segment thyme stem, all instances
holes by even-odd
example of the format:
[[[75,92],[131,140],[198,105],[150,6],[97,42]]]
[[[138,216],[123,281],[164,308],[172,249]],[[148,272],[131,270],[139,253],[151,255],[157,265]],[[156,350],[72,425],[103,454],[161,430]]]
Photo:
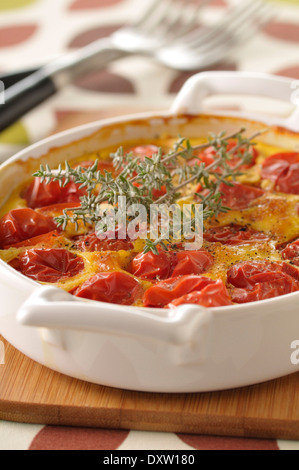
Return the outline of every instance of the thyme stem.
[[[179,191],[186,186],[198,180],[201,176],[200,172],[199,174],[194,175],[187,180],[182,183],[174,188],[174,193]],[[205,168],[205,172],[211,172],[215,169],[221,164],[222,158],[220,157],[211,164]],[[244,142],[234,147],[230,151],[226,152],[228,157],[232,155],[239,150],[244,146]],[[260,136],[265,131],[261,131],[257,132],[247,139],[251,141]],[[163,202],[167,199],[168,195],[166,194],[158,199],[155,204],[159,204]],[[245,162],[241,160],[235,167],[232,168],[235,173]],[[246,131],[242,129],[238,132],[229,137],[226,139],[231,139]],[[195,151],[196,150],[209,147],[211,145],[203,146],[194,147]]]
[[[148,215],[151,204],[158,205],[166,201],[170,204],[175,203],[180,196],[179,190],[195,182],[201,184],[203,191],[208,189],[209,195],[201,197],[203,204],[203,220],[229,210],[221,205],[221,195],[219,191],[221,183],[231,185],[230,181],[240,175],[238,169],[252,157],[250,151],[253,144],[252,141],[266,131],[260,131],[247,138],[242,136],[247,129],[243,128],[227,136],[223,132],[218,135],[212,135],[206,143],[194,146],[186,139],[180,139],[168,154],[163,156],[162,148],[150,158],[146,157],[141,161],[131,155],[125,155],[121,147],[112,157],[116,168],[121,170],[117,176],[105,171],[104,176],[98,169],[98,160],[89,169],[78,167],[74,169],[66,162],[64,171],[59,165],[58,170],[51,170],[49,166],[43,167],[32,176],[38,177],[47,184],[53,181],[59,181],[60,185],[64,186],[71,180],[81,188],[86,188],[87,195],[82,197],[80,207],[64,209],[62,216],[56,218],[57,224],[65,229],[68,223],[74,223],[77,229],[80,220],[86,225],[95,225],[99,221],[98,210],[101,204],[105,202],[112,205],[118,210],[118,196],[125,196],[127,207],[137,203],[145,205]],[[191,158],[195,158],[194,153],[213,147],[215,155],[214,162],[207,166],[200,161],[191,167],[187,162]],[[157,246],[161,245],[165,249],[165,240],[159,237],[154,243],[148,239],[144,250],[157,253]],[[166,185],[166,194],[156,199],[153,196],[153,191]],[[236,156],[240,159],[237,164],[232,167],[228,163],[232,156]],[[229,151],[227,147],[231,139],[239,140]],[[174,175],[179,175],[179,183],[175,187],[173,180]],[[185,164],[178,160],[180,158],[185,159]],[[99,186],[99,191],[95,194],[95,189]]]

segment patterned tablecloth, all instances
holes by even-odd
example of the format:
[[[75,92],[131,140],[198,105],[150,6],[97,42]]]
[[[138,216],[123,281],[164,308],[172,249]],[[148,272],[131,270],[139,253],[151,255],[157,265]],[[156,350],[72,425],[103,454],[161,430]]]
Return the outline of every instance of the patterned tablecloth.
[[[9,157],[17,150],[54,132],[71,126],[103,117],[149,110],[167,109],[172,102],[175,94],[191,74],[168,69],[148,59],[133,57],[119,60],[104,71],[96,71],[82,78],[30,113],[20,122],[0,135],[0,158]],[[0,73],[37,66],[63,53],[83,46],[95,39],[105,36],[137,15],[148,0],[29,0],[0,0]],[[293,442],[197,436],[144,432],[43,426],[0,421],[0,449],[37,449],[170,450],[219,449],[299,449],[299,443]],[[278,15],[267,27],[227,60],[213,69],[219,70],[234,70],[267,72],[299,79],[299,0],[281,0],[278,4]],[[206,18],[223,15],[229,0],[214,0],[205,13]],[[185,0],[186,4],[195,0]]]

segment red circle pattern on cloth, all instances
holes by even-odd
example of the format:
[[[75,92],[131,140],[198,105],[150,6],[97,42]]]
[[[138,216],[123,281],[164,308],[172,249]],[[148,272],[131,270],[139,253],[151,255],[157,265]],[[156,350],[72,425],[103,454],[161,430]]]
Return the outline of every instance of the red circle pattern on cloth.
[[[116,450],[120,448],[125,449],[125,441],[129,438],[130,432],[119,430],[107,430],[84,428],[77,428],[50,426],[46,426],[37,434],[30,445],[29,450]],[[279,446],[275,440],[266,440],[221,437],[192,435],[186,434],[173,434],[173,450],[179,443],[176,438],[180,440],[182,444],[186,444],[184,450],[268,450],[279,450]],[[144,432],[144,440],[150,437]]]
[[[25,42],[30,39],[33,34],[38,30],[38,26],[33,24],[28,24],[24,25],[14,26],[0,27],[0,48],[3,48],[15,46]]]
[[[84,428],[58,427],[53,426],[46,426],[39,432],[32,442],[29,450],[116,450],[128,436],[129,431],[107,430]]]
[[[120,3],[124,0],[76,0],[70,5],[69,9],[72,10],[80,10],[93,9],[109,7]]]

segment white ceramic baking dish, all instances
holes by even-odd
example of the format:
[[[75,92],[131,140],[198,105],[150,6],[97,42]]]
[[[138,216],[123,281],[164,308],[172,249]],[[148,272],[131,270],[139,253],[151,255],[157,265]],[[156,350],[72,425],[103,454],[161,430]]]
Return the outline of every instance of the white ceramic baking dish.
[[[272,379],[298,371],[299,367],[291,363],[292,343],[299,338],[299,292],[274,299],[237,306],[218,308],[208,310],[197,306],[182,306],[174,310],[153,310],[81,300],[53,287],[39,285],[18,273],[0,261],[1,293],[0,332],[12,345],[34,360],[50,368],[73,377],[96,383],[119,388],[152,392],[201,392],[240,387]],[[178,96],[169,112],[126,117],[98,122],[68,131],[45,140],[21,152],[0,167],[0,205],[16,186],[30,176],[42,162],[48,161],[53,166],[61,160],[70,159],[91,151],[133,139],[151,138],[166,131],[170,135],[192,136],[225,130],[231,132],[245,125],[250,133],[268,125],[279,126],[263,136],[264,142],[299,150],[299,106],[288,119],[223,112],[215,113],[211,116],[201,115],[203,99],[210,94],[241,94],[272,97],[289,102],[294,93],[293,83],[290,79],[256,74],[228,72],[198,74],[188,81]]]

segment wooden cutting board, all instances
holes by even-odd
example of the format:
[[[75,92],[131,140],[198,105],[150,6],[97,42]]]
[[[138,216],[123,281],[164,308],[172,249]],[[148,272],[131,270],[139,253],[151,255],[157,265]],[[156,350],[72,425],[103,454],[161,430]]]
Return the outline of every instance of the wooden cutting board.
[[[60,374],[46,368],[27,358],[0,337],[5,347],[5,364],[0,366],[0,419],[28,423],[97,427],[105,428],[172,432],[196,434],[283,439],[299,439],[299,373],[271,382],[246,388],[215,393],[193,394],[155,394],[114,389],[83,382]],[[105,111],[90,113],[64,113],[60,115],[60,120],[55,132],[95,120],[116,115],[131,113],[139,110],[115,109],[109,112]]]
[[[158,394],[120,390],[91,384],[59,374],[27,358],[0,337],[5,347],[5,364],[0,366],[0,419],[11,421],[40,424],[62,425],[151,431],[155,431],[228,436],[299,440],[299,373],[278,380],[255,386],[230,391],[195,394]]]

